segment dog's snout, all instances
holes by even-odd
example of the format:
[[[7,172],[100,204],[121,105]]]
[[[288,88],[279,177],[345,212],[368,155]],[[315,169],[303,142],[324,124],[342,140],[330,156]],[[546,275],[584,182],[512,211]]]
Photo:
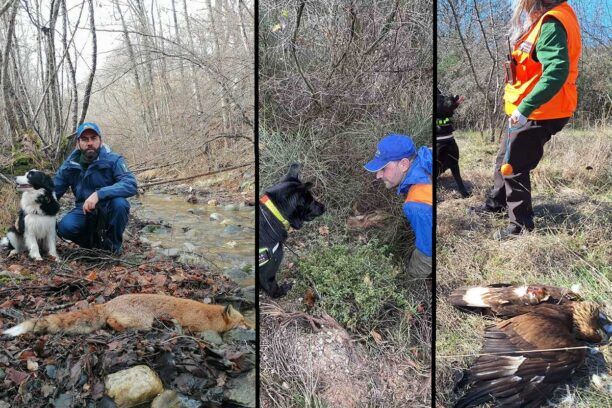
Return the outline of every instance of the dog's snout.
[[[318,215],[320,215],[324,213],[325,212],[325,208],[324,204],[317,202],[314,203],[315,210],[314,212]]]

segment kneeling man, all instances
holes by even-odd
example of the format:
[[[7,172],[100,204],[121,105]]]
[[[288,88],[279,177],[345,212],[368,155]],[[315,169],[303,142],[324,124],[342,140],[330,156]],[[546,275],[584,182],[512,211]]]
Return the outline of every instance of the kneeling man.
[[[135,177],[128,169],[122,156],[113,152],[107,145],[102,143],[100,129],[95,123],[85,122],[78,127],[76,137],[76,148],[62,165],[54,178],[55,190],[58,200],[70,187],[75,197],[75,208],[63,217],[59,223],[57,231],[59,236],[86,248],[97,247],[119,254],[121,250],[123,233],[127,225],[130,206],[127,199],[137,193],[137,183]],[[91,230],[91,226],[100,224],[100,229],[105,232],[100,242],[92,237],[97,232]]]

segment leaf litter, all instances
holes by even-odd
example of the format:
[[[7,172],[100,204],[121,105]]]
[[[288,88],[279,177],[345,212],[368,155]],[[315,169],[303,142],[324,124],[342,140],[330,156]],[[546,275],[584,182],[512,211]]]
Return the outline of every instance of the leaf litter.
[[[190,333],[186,333],[171,321],[159,320],[149,332],[130,330],[118,332],[105,328],[86,335],[28,334],[15,338],[0,335],[0,402],[10,403],[10,407],[111,407],[116,405],[104,394],[104,379],[106,375],[141,364],[149,365],[158,374],[166,389],[174,390],[193,406],[228,407],[250,406],[249,398],[228,388],[233,385],[249,392],[249,384],[244,379],[251,378],[255,363],[255,334],[214,342]],[[135,238],[143,223],[134,219],[129,225],[123,256],[119,259],[91,250],[84,250],[65,242],[58,242],[58,252],[63,261],[57,264],[47,257],[41,262],[33,262],[24,254],[7,259],[8,249],[0,252],[0,271],[7,271],[0,276],[0,328],[7,329],[30,317],[81,309],[89,305],[108,301],[120,295],[131,293],[159,293],[211,303],[231,301],[238,310],[253,309],[253,301],[245,298],[241,288],[228,278],[201,265],[195,266],[181,264],[161,256]],[[253,382],[251,393],[254,402],[255,386]]]

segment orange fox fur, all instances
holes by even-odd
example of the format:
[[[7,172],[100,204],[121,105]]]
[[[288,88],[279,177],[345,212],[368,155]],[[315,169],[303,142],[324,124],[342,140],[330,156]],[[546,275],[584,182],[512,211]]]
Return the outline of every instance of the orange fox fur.
[[[244,316],[230,305],[226,306],[206,304],[192,300],[163,295],[149,294],[130,294],[117,297],[104,304],[98,304],[78,311],[55,314],[28,320],[7,330],[2,334],[16,336],[30,332],[37,333],[54,333],[81,334],[90,333],[107,325],[114,329],[119,331],[131,328],[142,330],[149,330],[156,318],[174,319],[184,328],[194,332],[209,330],[224,332],[237,327],[246,327],[253,328],[253,324],[247,321]]]

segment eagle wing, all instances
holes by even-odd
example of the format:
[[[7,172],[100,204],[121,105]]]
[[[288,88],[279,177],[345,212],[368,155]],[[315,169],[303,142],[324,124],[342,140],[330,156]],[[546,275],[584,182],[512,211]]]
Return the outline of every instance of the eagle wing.
[[[531,310],[531,306],[544,303],[557,304],[562,304],[581,299],[576,293],[566,289],[552,286],[542,285],[530,285],[516,286],[504,284],[499,284],[487,286],[462,287],[454,290],[449,297],[450,303],[456,307],[461,308],[487,310],[497,316],[503,316],[510,317],[529,312]]]
[[[486,328],[484,336],[484,346],[481,354],[467,372],[467,381],[470,385],[468,392],[456,403],[455,408],[473,407],[493,399],[499,407],[537,407],[544,402],[558,385],[568,379],[575,369],[583,363],[587,352],[583,349],[545,351],[536,351],[543,350],[576,347],[581,345],[575,338],[571,331],[571,319],[564,308],[546,304],[536,308],[531,312],[520,315]]]

